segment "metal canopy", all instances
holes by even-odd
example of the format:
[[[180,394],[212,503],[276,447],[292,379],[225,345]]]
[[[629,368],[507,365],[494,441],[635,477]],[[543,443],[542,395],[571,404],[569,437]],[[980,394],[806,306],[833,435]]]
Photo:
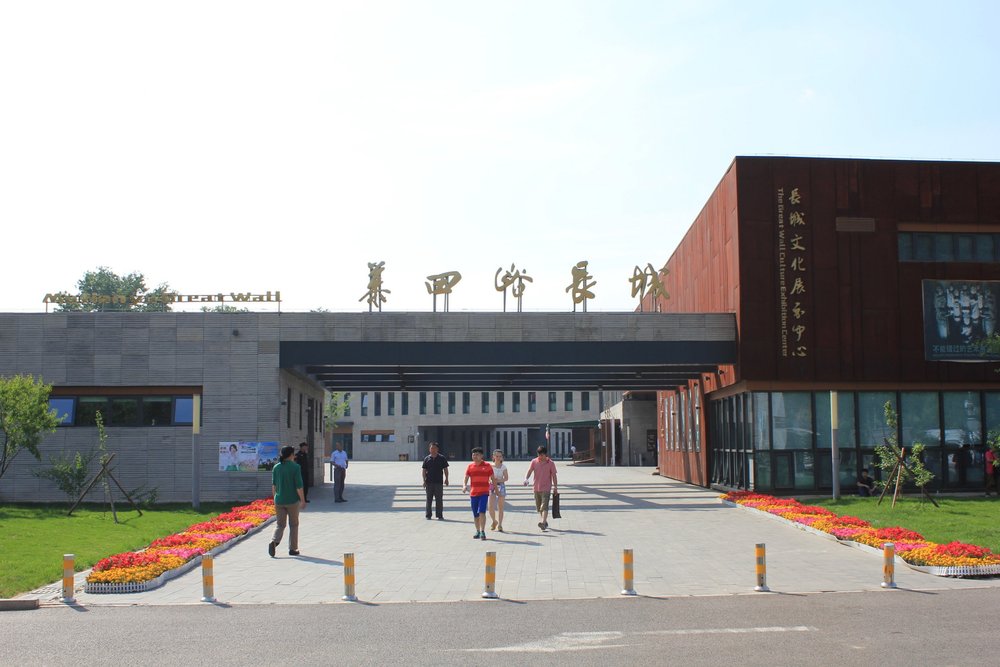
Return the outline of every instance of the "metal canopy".
[[[484,390],[576,389],[581,390],[648,390],[667,389],[716,371],[718,365],[735,363],[736,349],[735,340],[600,341],[447,342],[323,341],[282,341],[280,348],[281,365],[307,375],[331,391]]]

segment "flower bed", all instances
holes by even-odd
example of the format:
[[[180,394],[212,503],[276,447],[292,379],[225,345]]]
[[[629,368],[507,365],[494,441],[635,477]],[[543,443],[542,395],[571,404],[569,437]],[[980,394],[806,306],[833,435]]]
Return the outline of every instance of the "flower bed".
[[[155,540],[144,550],[113,555],[98,562],[87,577],[85,590],[89,593],[107,593],[138,592],[155,588],[167,580],[188,570],[196,564],[196,558],[206,553],[215,553],[232,544],[238,538],[261,526],[274,515],[273,499],[259,499],[247,505],[236,507],[207,521],[192,525],[182,532]]]
[[[722,500],[744,507],[761,511],[833,536],[839,540],[881,549],[886,542],[894,542],[896,554],[910,567],[941,576],[990,576],[1000,574],[1000,554],[995,554],[986,548],[957,542],[938,544],[926,540],[918,533],[899,527],[877,528],[859,518],[839,515],[825,508],[805,505],[794,499],[774,497],[749,491],[736,491],[721,496]]]

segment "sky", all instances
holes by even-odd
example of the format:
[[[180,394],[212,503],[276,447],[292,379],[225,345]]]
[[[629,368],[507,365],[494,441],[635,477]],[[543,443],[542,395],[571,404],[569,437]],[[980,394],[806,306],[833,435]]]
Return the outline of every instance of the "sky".
[[[524,311],[571,312],[572,268],[585,260],[595,283],[588,311],[634,311],[630,279],[636,266],[664,265],[737,154],[995,161],[1000,159],[999,3],[987,1],[826,2],[621,0],[268,2],[23,2],[0,0],[0,312],[43,312],[46,292],[74,292],[83,273],[104,265],[119,273],[141,272],[151,288],[165,282],[180,294],[281,291],[282,311],[367,311],[368,263],[383,262],[384,311],[432,311],[427,277],[457,270],[462,277],[449,298],[451,311],[501,311],[504,297],[495,287],[497,269],[514,267],[532,278],[522,299]]]

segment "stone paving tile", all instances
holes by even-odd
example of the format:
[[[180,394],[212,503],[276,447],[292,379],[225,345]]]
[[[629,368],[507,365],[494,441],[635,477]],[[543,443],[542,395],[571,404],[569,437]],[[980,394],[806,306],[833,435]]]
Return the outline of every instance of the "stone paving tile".
[[[445,521],[425,520],[419,463],[354,462],[349,470],[345,504],[333,504],[331,482],[310,491],[311,502],[302,516],[299,557],[287,557],[287,534],[275,560],[268,557],[267,546],[272,532],[269,527],[237,544],[215,558],[215,595],[219,602],[233,604],[274,604],[338,602],[343,594],[343,553],[356,554],[356,595],[364,602],[441,601],[479,599],[484,587],[485,551],[497,552],[497,593],[508,599],[548,599],[619,596],[622,586],[622,548],[635,549],[635,588],[641,596],[744,594],[752,592],[754,582],[754,544],[767,543],[768,584],[773,591],[791,592],[880,590],[881,557],[718,502],[717,493],[652,475],[649,468],[574,467],[558,461],[564,519],[550,519],[550,531],[539,531],[530,490],[518,484],[528,465],[524,462],[510,462],[511,480],[503,533],[489,531],[486,542],[472,539],[473,528],[467,497],[460,494],[463,463],[453,463],[452,485],[446,489]],[[77,594],[80,604],[196,604],[202,595],[200,570],[196,568],[155,590],[136,594],[110,595]],[[895,578],[901,588],[928,590],[1000,586],[1000,579],[978,580],[945,579],[915,572],[898,563]]]

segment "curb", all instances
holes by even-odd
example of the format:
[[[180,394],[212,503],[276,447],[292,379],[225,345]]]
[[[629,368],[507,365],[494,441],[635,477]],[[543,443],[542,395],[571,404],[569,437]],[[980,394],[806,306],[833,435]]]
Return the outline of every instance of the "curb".
[[[16,611],[34,609],[39,608],[41,602],[37,599],[0,599],[0,611]]]

